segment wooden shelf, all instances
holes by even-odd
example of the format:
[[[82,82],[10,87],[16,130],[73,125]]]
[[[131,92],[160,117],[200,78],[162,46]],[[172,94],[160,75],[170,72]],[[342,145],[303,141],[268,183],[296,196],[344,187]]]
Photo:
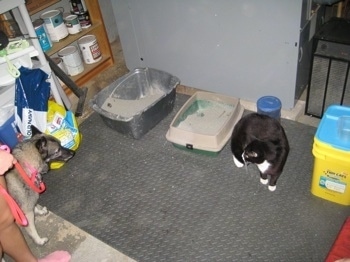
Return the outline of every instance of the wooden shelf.
[[[80,32],[76,34],[72,35],[68,35],[67,37],[63,39],[58,42],[54,42],[52,48],[46,52],[49,56],[53,55],[63,48],[73,43],[79,39],[79,38],[88,34],[92,32],[98,28],[104,26],[100,23],[102,22],[96,22],[98,23],[94,24],[88,28],[84,29]]]
[[[102,55],[102,59],[98,62],[93,64],[84,64],[84,71],[76,76],[72,76],[71,79],[75,82],[78,87],[83,87],[85,83],[93,78],[107,68],[113,65],[114,61],[106,30],[104,24],[98,0],[85,0],[86,7],[87,7],[92,25],[90,27],[82,29],[82,32],[73,35],[69,35],[63,39],[58,42],[54,42],[53,47],[45,53],[50,56],[55,56],[58,51],[67,46],[72,44],[77,45],[76,41],[80,38],[86,35],[90,34],[95,36],[99,45],[100,50]],[[66,93],[69,93],[70,89],[66,89]],[[69,1],[67,0],[57,0],[60,1]]]
[[[52,5],[61,1],[62,0],[27,0],[26,3],[26,5],[29,15],[32,15],[51,6]]]
[[[89,80],[94,76],[98,75],[101,72],[107,68],[113,65],[114,62],[111,56],[103,56],[101,60],[101,61],[98,62],[93,64],[84,64],[84,71],[78,75],[74,76],[71,77],[74,82],[79,86],[81,87]]]

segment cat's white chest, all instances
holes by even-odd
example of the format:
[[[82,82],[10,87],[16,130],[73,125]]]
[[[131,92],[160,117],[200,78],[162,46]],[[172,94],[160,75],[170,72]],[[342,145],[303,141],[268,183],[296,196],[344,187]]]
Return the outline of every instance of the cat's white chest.
[[[264,173],[270,166],[270,164],[265,160],[263,163],[259,164],[257,164],[257,166],[261,173]]]

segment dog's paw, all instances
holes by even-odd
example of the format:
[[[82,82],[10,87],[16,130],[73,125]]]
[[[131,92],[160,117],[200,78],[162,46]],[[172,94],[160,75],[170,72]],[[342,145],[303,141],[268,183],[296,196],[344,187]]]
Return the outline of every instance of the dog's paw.
[[[45,245],[48,241],[49,239],[45,237],[41,238],[39,238],[34,240],[34,241],[37,245],[41,246]]]
[[[41,205],[36,205],[34,209],[34,213],[37,215],[47,215],[49,212],[47,208],[45,207],[39,206]]]

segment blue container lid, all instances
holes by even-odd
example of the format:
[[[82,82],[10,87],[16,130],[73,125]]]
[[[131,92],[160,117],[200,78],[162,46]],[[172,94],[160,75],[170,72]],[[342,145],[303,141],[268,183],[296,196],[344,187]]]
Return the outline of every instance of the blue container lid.
[[[317,129],[315,137],[320,141],[328,144],[335,148],[346,151],[350,151],[350,140],[343,140],[339,134],[339,121],[342,117],[347,116],[345,117],[350,117],[350,107],[348,107],[337,105],[330,105],[327,109],[323,116]]]
[[[262,111],[266,112],[270,112],[278,110],[280,110],[282,105],[280,100],[277,97],[273,96],[264,96],[260,98],[259,98],[257,102],[257,107]]]

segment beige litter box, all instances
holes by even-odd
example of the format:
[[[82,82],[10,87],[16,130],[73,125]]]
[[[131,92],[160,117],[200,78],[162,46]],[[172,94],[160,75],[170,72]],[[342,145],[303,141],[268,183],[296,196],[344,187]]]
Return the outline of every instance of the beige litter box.
[[[197,153],[216,156],[223,148],[231,136],[231,134],[235,125],[242,116],[244,109],[237,98],[227,96],[214,93],[200,91],[195,93],[183,106],[174,118],[166,135],[166,139],[170,142],[172,142],[175,147]]]

